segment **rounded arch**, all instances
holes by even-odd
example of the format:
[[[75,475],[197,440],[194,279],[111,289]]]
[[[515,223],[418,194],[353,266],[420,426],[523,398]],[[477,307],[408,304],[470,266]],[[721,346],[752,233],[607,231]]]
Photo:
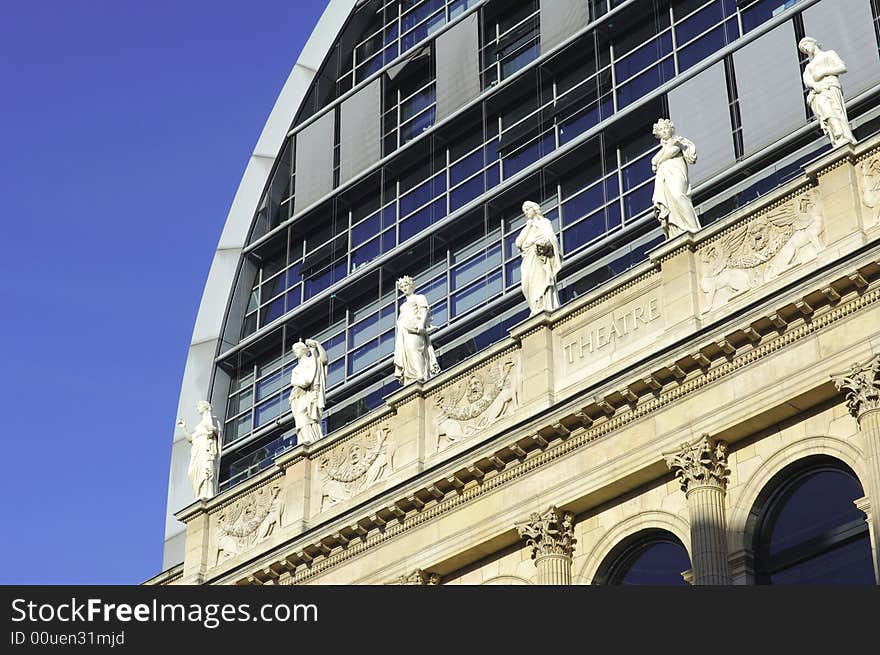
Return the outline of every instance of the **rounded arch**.
[[[836,437],[811,436],[783,446],[769,457],[762,465],[756,469],[746,481],[735,499],[727,499],[731,502],[728,519],[729,548],[731,552],[738,551],[751,552],[752,535],[759,519],[762,505],[760,501],[761,495],[769,490],[768,486],[775,477],[789,467],[812,456],[826,456],[839,461],[850,469],[864,489],[866,488],[863,452],[850,442]]]
[[[482,583],[482,586],[489,585],[532,585],[532,582],[520,576],[512,575],[505,575],[496,576],[487,580]]]
[[[603,564],[616,548],[633,537],[640,532],[654,529],[669,532],[680,541],[691,560],[690,527],[687,521],[680,516],[669,512],[658,510],[645,511],[620,521],[607,531],[589,551],[572,584],[591,584]]]

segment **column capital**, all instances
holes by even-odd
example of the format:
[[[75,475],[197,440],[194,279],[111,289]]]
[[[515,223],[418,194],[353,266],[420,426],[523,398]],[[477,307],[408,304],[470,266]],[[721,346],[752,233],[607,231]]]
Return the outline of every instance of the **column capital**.
[[[543,513],[533,512],[528,521],[516,524],[516,528],[521,538],[526,539],[527,543],[532,549],[532,559],[538,559],[545,556],[553,555],[571,557],[577,540],[574,537],[574,515],[570,512],[563,512],[555,506],[551,506]]]
[[[866,411],[880,409],[880,367],[880,355],[876,355],[865,362],[854,362],[847,371],[830,377],[838,390],[845,392],[847,405],[851,414],[858,420]]]
[[[700,438],[693,442],[684,442],[677,451],[663,454],[668,467],[673,471],[680,482],[683,491],[700,486],[716,486],[725,489],[727,484],[730,471],[727,465],[727,453],[728,447],[725,441],[712,439],[705,432]]]

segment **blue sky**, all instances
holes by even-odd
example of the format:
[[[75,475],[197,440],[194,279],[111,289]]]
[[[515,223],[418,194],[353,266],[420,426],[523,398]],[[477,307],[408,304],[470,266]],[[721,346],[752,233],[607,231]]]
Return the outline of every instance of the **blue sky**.
[[[0,542],[0,584],[136,584],[160,571],[169,457],[185,355],[210,262],[243,170],[276,97],[326,3],[309,0],[149,0],[0,0],[0,194],[4,234],[0,264],[0,320],[3,469],[0,480],[3,515]]]

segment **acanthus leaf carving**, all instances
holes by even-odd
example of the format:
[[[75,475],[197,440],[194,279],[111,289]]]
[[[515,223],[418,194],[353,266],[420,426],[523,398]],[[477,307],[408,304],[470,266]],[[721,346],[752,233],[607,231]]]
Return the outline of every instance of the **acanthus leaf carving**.
[[[838,390],[845,392],[847,405],[851,414],[857,419],[865,412],[869,410],[880,409],[880,355],[876,355],[864,363],[853,363],[848,371],[832,376],[832,380]]]
[[[321,512],[331,506],[348,500],[387,476],[390,468],[391,450],[392,446],[389,438],[390,430],[387,426],[382,426],[349,440],[330,451],[319,460],[318,467],[321,483]]]
[[[811,190],[787,203],[756,218],[709,245],[702,254],[701,288],[704,295],[704,313],[716,309],[732,297],[770,281],[789,268],[813,260],[823,247],[820,238],[823,228],[818,192]]]
[[[280,528],[284,506],[280,484],[274,484],[268,487],[262,487],[242,498],[224,510],[218,518],[217,542],[215,565],[248,549],[268,539],[276,528]]]
[[[532,548],[532,559],[538,559],[543,556],[560,555],[571,557],[577,541],[574,537],[574,515],[570,512],[562,512],[557,506],[552,506],[542,513],[533,512],[528,521],[515,525],[520,537],[526,539],[527,545]]]
[[[710,439],[708,434],[704,434],[694,442],[686,442],[681,445],[679,450],[672,453],[665,453],[664,457],[668,466],[679,480],[683,491],[687,492],[691,488],[699,486],[717,486],[725,490],[730,472],[727,460],[728,446],[725,441]]]
[[[508,360],[473,373],[464,380],[452,386],[448,392],[437,397],[436,402],[439,412],[437,419],[437,453],[452,444],[470,436],[494,422],[510,414],[518,405],[517,385],[514,361]]]

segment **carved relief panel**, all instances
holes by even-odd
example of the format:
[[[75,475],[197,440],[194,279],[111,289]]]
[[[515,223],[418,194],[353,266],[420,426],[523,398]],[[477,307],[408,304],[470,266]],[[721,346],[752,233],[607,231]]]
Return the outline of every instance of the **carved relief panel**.
[[[262,487],[220,510],[217,519],[216,544],[214,565],[218,565],[227,559],[242,553],[269,538],[276,530],[281,528],[282,515],[284,507],[282,489],[280,483],[273,483]]]
[[[700,252],[700,279],[703,313],[718,309],[733,297],[771,281],[793,267],[812,261],[823,247],[821,240],[823,224],[817,191],[811,190],[781,205],[755,217],[739,227],[706,244]]]
[[[440,389],[429,399],[428,446],[429,452],[439,453],[456,443],[469,439],[498,421],[512,414],[519,405],[519,368],[513,355],[509,355],[464,375],[456,381]]]
[[[871,219],[867,221],[868,228],[880,224],[880,153],[872,157],[864,159],[858,164],[857,170],[861,200],[864,206],[870,210]]]
[[[390,436],[390,429],[385,425],[373,428],[346,440],[322,454],[316,459],[318,484],[320,493],[320,511],[324,511],[334,505],[344,502],[361,493],[390,474],[392,467],[393,443]]]

